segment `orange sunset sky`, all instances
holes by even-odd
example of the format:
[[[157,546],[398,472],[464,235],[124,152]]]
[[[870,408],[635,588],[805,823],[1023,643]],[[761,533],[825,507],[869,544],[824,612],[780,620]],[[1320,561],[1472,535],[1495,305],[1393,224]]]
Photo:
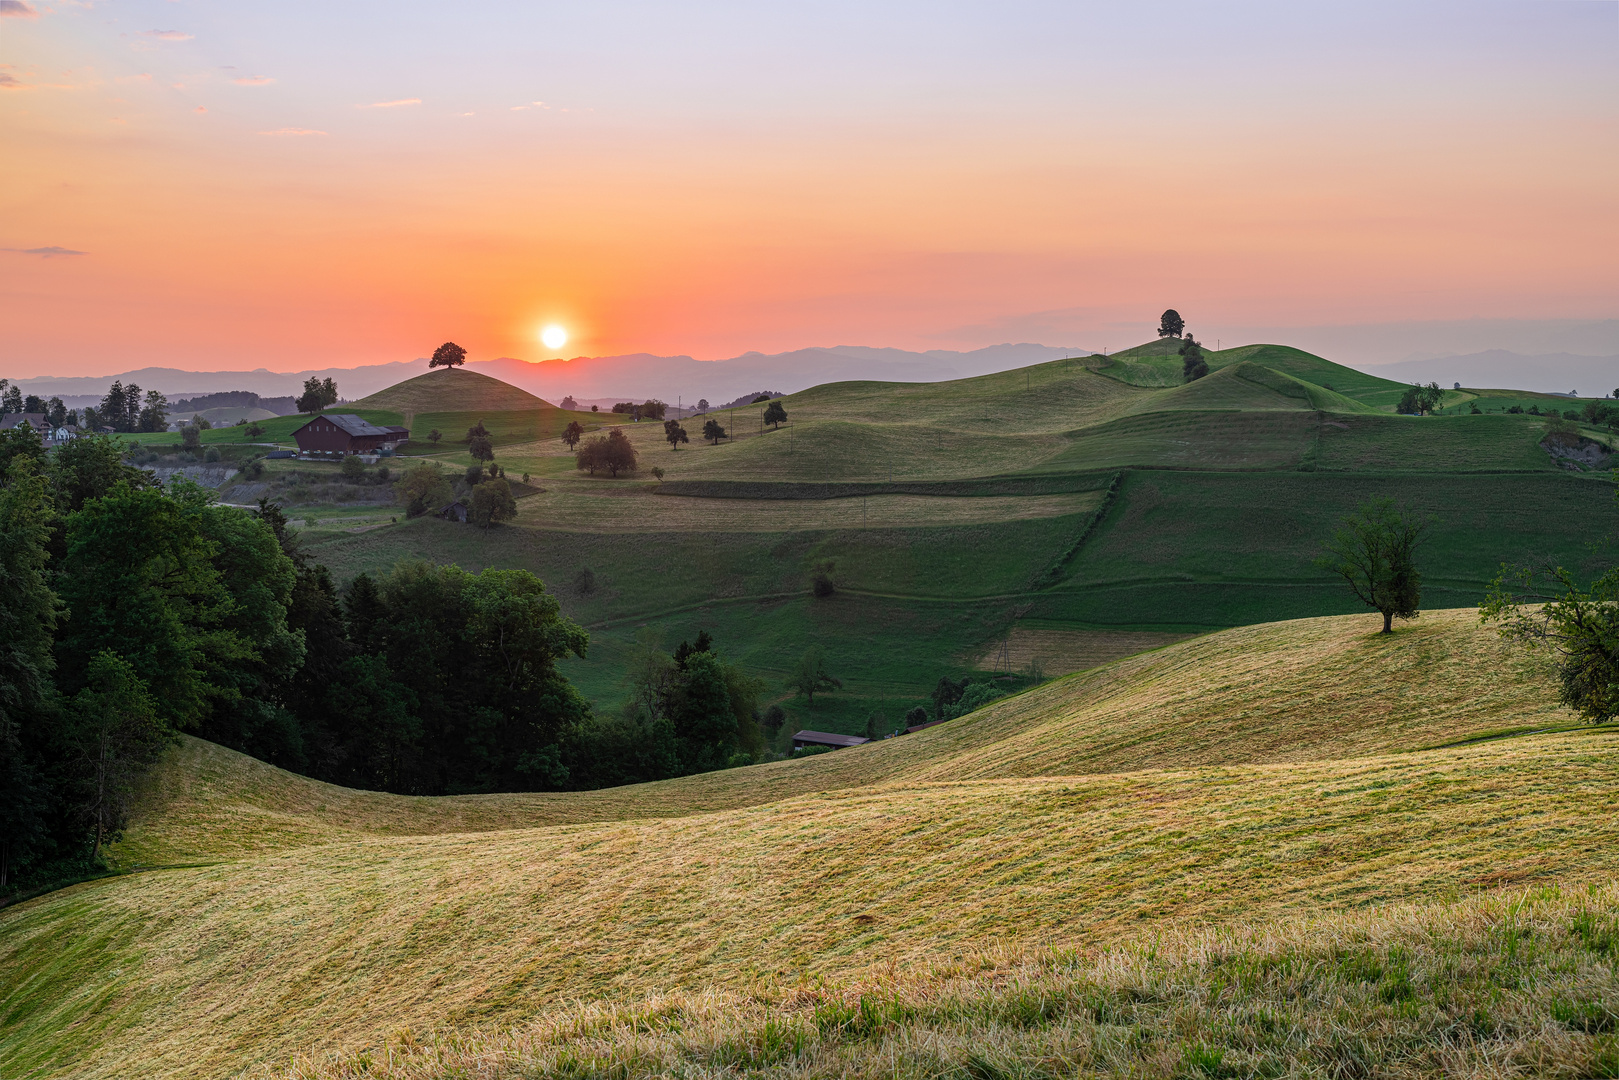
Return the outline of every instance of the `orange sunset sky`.
[[[1150,337],[1150,317],[1173,304],[1209,339],[1222,327],[1480,318],[1613,318],[1618,307],[1619,3],[1421,4],[486,4],[4,0],[0,5],[0,271],[0,375],[94,375],[143,366],[294,369],[409,359],[452,337],[478,357],[549,357],[535,335],[548,322],[568,327],[567,355],[642,351],[710,358],[833,343],[964,349],[1010,340],[1101,349]]]

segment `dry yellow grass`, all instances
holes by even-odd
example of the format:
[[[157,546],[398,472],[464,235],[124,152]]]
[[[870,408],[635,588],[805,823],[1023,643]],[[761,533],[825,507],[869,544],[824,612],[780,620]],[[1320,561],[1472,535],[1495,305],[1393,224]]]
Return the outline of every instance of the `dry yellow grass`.
[[[1507,885],[1608,882],[1619,865],[1619,731],[1558,731],[1420,750],[1505,728],[1567,726],[1544,672],[1506,652],[1470,611],[1429,613],[1394,637],[1376,636],[1374,616],[1308,620],[1224,631],[1075,675],[916,735],[823,756],[595,793],[419,799],[349,791],[309,781],[192,740],[155,775],[142,814],[119,853],[148,862],[215,862],[87,883],[0,912],[0,1076],[223,1076],[300,1051],[355,1050],[380,1044],[396,1029],[507,1024],[575,1000],[634,1001],[662,993],[779,993],[796,986],[882,982],[999,955],[1096,946],[1142,935],[1452,897]]]
[[[1619,946],[1619,889],[1610,886],[1577,892],[1553,889],[1515,890],[1455,902],[1392,907],[1207,930],[1156,932],[1099,949],[1009,957],[1001,952],[943,968],[910,969],[851,984],[793,985],[652,995],[630,1003],[594,1002],[548,1008],[522,1023],[485,1032],[424,1032],[403,1028],[364,1050],[299,1056],[289,1068],[263,1071],[295,1080],[425,1080],[554,1076],[794,1077],[802,1080],[1104,1075],[1168,1078],[1207,1076],[1612,1076],[1619,1064],[1619,1045],[1608,1033],[1619,983],[1612,961]]]
[[[1510,728],[1568,725],[1574,718],[1554,702],[1554,687],[1545,672],[1479,625],[1473,608],[1427,613],[1389,638],[1377,634],[1378,616],[1331,617],[1244,627],[1190,640],[1049,683],[920,733],[828,755],[594,792],[418,798],[352,791],[312,781],[193,739],[154,772],[149,795],[117,853],[127,862],[157,864],[202,861],[342,839],[531,827],[634,818],[671,817],[761,804],[811,793],[912,779],[945,780],[1118,772],[1136,769],[1322,760],[1417,749]]]
[[[1153,926],[1202,926],[1453,895],[1502,883],[1611,881],[1619,848],[1619,741],[1609,732],[1543,736],[1353,761],[943,784],[910,783],[814,795],[760,807],[674,819],[331,843],[216,866],[153,872],[71,888],[1,915],[0,970],[23,974],[33,1045],[4,1048],[10,1070],[72,1061],[72,1076],[217,1075],[303,1047],[372,1045],[393,1029],[514,1019],[557,1002],[764,983],[872,979],[887,971],[959,961],[985,951],[1085,946]]]
[[[972,661],[975,668],[992,671],[999,665],[1009,664],[1014,671],[1026,671],[1036,662],[1048,676],[1059,676],[1100,666],[1134,654],[1175,643],[1194,635],[1151,632],[1114,631],[1093,631],[1021,625],[1015,625],[1003,642],[995,643]]]

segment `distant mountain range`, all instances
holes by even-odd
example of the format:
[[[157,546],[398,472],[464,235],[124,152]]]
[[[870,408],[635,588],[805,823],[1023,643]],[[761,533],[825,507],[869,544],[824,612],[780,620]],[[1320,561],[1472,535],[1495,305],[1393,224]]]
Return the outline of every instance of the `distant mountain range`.
[[[718,403],[761,389],[790,393],[823,383],[859,379],[910,382],[927,382],[975,376],[1070,356],[1087,355],[1091,350],[1028,344],[1004,344],[967,352],[936,350],[925,352],[851,346],[806,349],[771,355],[754,352],[720,361],[699,361],[687,356],[658,356],[646,353],[531,362],[510,358],[468,363],[467,368],[497,378],[554,403],[569,394],[580,400],[658,398],[672,403],[705,399]],[[42,377],[12,380],[24,393],[42,396],[103,395],[116,379],[177,398],[240,389],[269,397],[300,393],[305,378],[334,378],[343,397],[353,401],[428,370],[426,357],[414,361],[283,373],[265,370],[190,372],[169,368],[146,368],[105,377]]]
[[[1514,389],[1540,392],[1597,396],[1612,394],[1619,385],[1619,355],[1595,356],[1560,353],[1526,355],[1497,349],[1470,354],[1375,365],[1357,364],[1352,366],[1367,373],[1402,382],[1437,382],[1446,388],[1458,382],[1467,387]]]
[[[506,358],[470,363],[467,368],[500,379],[554,403],[569,395],[582,403],[659,398],[672,404],[706,399],[716,404],[761,390],[791,393],[822,383],[849,380],[928,382],[975,376],[1070,356],[1088,355],[1091,350],[1024,343],[999,345],[971,351],[934,350],[926,352],[852,346],[805,349],[770,355],[754,352],[719,361],[699,361],[687,356],[660,356],[644,353],[535,362]],[[27,394],[62,397],[73,407],[103,395],[115,379],[178,398],[228,391],[247,391],[268,397],[296,395],[307,377],[334,378],[343,398],[354,401],[428,370],[425,358],[348,369],[336,368],[279,373],[267,370],[195,372],[153,367],[102,377],[43,377],[13,380]],[[1607,394],[1619,387],[1619,356],[1561,352],[1531,355],[1496,349],[1468,354],[1388,363],[1353,363],[1357,369],[1393,380],[1558,393]]]

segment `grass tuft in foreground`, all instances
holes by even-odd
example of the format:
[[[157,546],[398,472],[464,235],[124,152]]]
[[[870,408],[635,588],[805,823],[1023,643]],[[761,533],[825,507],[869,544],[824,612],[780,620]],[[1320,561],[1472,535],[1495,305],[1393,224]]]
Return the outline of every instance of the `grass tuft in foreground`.
[[[403,1029],[382,1045],[349,1054],[301,1058],[266,1074],[303,1080],[565,1077],[714,1076],[1035,1078],[1100,1073],[1156,1078],[1421,1075],[1619,1077],[1619,889],[1610,886],[1570,895],[1553,889],[1341,916],[1318,922],[1278,922],[1239,930],[1161,937],[1083,955],[1057,953],[1022,963],[992,960],[902,981],[653,997],[629,1006],[601,1003],[559,1009],[511,1031],[418,1036]]]

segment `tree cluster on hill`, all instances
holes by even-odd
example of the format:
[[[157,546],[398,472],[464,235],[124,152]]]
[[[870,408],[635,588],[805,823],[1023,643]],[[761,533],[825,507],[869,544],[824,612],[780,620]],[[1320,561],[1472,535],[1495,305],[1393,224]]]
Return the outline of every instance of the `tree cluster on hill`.
[[[254,512],[216,505],[211,494],[181,478],[165,486],[123,459],[123,446],[109,437],[85,436],[48,454],[30,427],[0,432],[0,807],[0,893],[84,872],[120,832],[140,773],[184,730],[329,783],[409,794],[555,789],[681,774],[736,762],[761,750],[753,712],[757,686],[719,659],[706,639],[670,659],[673,671],[642,682],[642,713],[600,724],[557,666],[566,655],[584,656],[589,639],[528,571],[491,569],[475,574],[450,566],[405,561],[381,576],[360,575],[341,594],[327,569],[308,558],[278,506],[263,500]],[[427,504],[439,493],[419,462],[400,483]],[[504,477],[492,476],[473,490],[490,492],[492,505],[510,493]],[[663,743],[642,741],[633,726],[670,724]]]
[[[171,406],[171,411],[180,415],[219,408],[239,408],[244,409],[261,408],[282,416],[300,411],[296,408],[296,398],[292,396],[276,397],[263,397],[251,391],[227,391],[201,395],[174,401]]]
[[[332,378],[320,379],[311,376],[303,385],[303,392],[295,403],[298,413],[316,413],[336,403],[340,399],[335,382]]]
[[[564,749],[563,760],[572,782],[591,787],[648,781],[744,764],[755,761],[765,749],[756,703],[764,685],[725,660],[705,630],[692,642],[682,642],[672,655],[661,650],[653,637],[641,636],[630,666],[630,698],[616,716],[601,717],[581,726]]]
[[[88,407],[84,410],[83,426],[93,431],[109,428],[118,433],[159,432],[167,430],[169,405],[165,396],[155,391],[147,391],[143,397],[140,387],[134,384],[127,386],[116,380],[98,406]]]
[[[45,400],[36,395],[24,395],[19,387],[12,385],[8,379],[0,378],[0,419],[9,414],[24,413],[43,414],[50,425],[54,427],[79,423],[78,411],[68,409],[59,396]]]
[[[650,399],[642,403],[624,402],[615,404],[610,411],[616,414],[622,414],[630,416],[633,422],[643,419],[664,420],[667,408],[667,404],[659,400]]]
[[[735,408],[750,404],[756,404],[784,396],[782,392],[766,391],[758,391],[742,395],[731,401],[714,407],[720,409]],[[700,401],[698,406],[700,412],[708,408],[706,401]]]
[[[1398,413],[1409,415],[1426,415],[1435,412],[1441,404],[1443,392],[1436,382],[1431,382],[1425,386],[1414,384],[1406,389],[1396,407]]]
[[[637,465],[637,457],[633,446],[620,428],[613,428],[606,437],[598,436],[587,441],[576,452],[576,469],[587,470],[592,476],[599,468],[608,471],[611,476],[616,478],[620,472],[633,472]]]
[[[1183,380],[1188,383],[1207,376],[1210,370],[1203,353],[1201,344],[1188,332],[1178,352],[1183,358]]]

